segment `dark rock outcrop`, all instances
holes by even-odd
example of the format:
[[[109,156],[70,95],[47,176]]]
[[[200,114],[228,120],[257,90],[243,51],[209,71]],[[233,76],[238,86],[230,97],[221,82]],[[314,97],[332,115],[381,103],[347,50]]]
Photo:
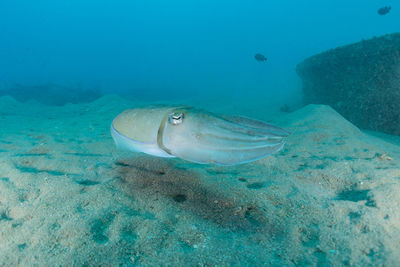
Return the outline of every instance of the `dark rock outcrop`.
[[[31,86],[27,86],[18,84],[11,88],[5,89],[0,90],[0,96],[8,95],[11,96],[20,102],[24,102],[33,99],[45,105],[60,106],[70,103],[74,104],[91,102],[97,99],[103,95],[99,90],[93,89],[88,89],[74,88],[66,87],[50,83],[46,84]]]
[[[350,121],[359,127],[396,135],[400,135],[400,33],[393,33],[378,38],[374,38],[334,49],[309,57],[297,65],[297,73],[302,78],[304,100],[305,104],[313,103],[330,105]]]

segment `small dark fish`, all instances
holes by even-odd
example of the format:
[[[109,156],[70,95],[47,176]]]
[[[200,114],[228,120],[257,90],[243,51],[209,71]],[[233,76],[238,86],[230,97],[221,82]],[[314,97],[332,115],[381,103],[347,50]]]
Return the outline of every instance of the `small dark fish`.
[[[385,6],[379,9],[378,10],[378,14],[381,15],[385,15],[389,13],[391,9],[391,6]]]
[[[255,54],[254,58],[258,61],[260,62],[265,61],[267,61],[267,58],[263,55],[258,53],[256,54]]]

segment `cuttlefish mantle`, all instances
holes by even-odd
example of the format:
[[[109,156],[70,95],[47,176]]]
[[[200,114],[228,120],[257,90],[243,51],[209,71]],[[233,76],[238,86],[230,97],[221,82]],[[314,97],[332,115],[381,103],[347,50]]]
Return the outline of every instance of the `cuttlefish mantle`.
[[[238,116],[228,116],[216,114],[192,107],[178,107],[161,107],[137,108],[124,111],[115,118],[111,125],[111,134],[118,147],[132,151],[141,152],[160,157],[176,157],[193,162],[205,164],[212,163],[219,165],[235,165],[254,161],[268,156],[283,149],[285,137],[290,133],[281,128],[261,121]]]

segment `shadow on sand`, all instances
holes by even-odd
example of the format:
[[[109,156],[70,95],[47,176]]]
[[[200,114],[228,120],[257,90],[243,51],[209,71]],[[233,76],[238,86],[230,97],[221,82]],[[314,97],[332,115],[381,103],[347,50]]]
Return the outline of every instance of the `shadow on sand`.
[[[175,168],[170,161],[156,158],[143,156],[133,159],[121,160],[116,162],[116,170],[121,180],[123,190],[129,195],[136,198],[139,196],[146,199],[150,202],[160,202],[164,203],[168,201],[178,208],[186,212],[218,225],[231,231],[260,232],[267,235],[272,235],[276,236],[282,234],[282,228],[266,216],[266,211],[258,207],[253,203],[249,203],[242,197],[223,192],[223,188],[215,188],[207,184],[206,177],[199,177],[199,174],[192,171]],[[244,191],[242,196],[247,194]]]

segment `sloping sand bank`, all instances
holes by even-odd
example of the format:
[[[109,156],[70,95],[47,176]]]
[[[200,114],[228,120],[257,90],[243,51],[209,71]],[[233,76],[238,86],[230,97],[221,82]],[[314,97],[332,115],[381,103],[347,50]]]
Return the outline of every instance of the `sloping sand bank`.
[[[0,265],[45,266],[119,265],[126,266],[185,266],[336,265],[380,265],[393,266],[400,262],[400,151],[395,139],[388,140],[362,132],[327,106],[309,106],[278,118],[272,122],[293,131],[284,150],[274,156],[249,164],[232,167],[220,167],[192,164],[179,159],[165,159],[152,157],[142,154],[117,151],[109,134],[109,126],[113,117],[123,110],[143,103],[132,103],[114,96],[107,96],[89,104],[49,107],[31,102],[21,104],[8,97],[0,97],[0,244]]]

